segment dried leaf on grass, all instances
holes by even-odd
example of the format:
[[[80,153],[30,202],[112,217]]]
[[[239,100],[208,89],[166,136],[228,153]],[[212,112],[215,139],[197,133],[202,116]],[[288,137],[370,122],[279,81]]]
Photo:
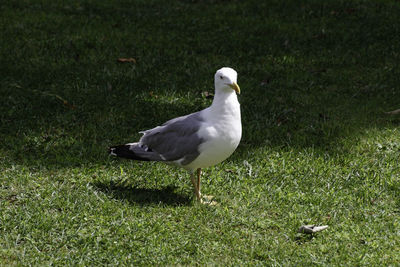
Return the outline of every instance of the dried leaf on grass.
[[[117,61],[123,63],[128,62],[136,64],[136,59],[132,58],[118,58]]]
[[[312,234],[317,232],[322,231],[328,228],[328,226],[326,225],[321,226],[311,225],[304,225],[300,227],[298,231],[300,233],[308,234]]]
[[[385,112],[386,114],[393,115],[400,114],[400,109],[396,109],[398,110],[388,111],[390,112]]]

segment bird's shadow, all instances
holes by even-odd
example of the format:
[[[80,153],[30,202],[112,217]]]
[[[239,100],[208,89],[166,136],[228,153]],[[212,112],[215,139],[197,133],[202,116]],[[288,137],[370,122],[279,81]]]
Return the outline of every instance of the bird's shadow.
[[[99,190],[112,197],[113,198],[127,201],[132,204],[148,205],[155,204],[164,204],[170,206],[186,206],[191,204],[192,200],[191,198],[183,194],[176,192],[176,187],[172,186],[167,186],[163,188],[159,189],[153,189],[134,187],[112,182],[107,183],[95,183],[94,186]]]

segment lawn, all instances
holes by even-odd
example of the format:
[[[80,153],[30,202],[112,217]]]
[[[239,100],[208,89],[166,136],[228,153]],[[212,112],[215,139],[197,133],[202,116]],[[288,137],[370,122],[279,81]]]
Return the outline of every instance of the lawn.
[[[0,3],[0,265],[80,265],[175,265],[360,266],[397,265],[400,261],[400,116],[384,114],[400,107],[400,2],[395,0],[261,1],[183,0],[179,1],[91,1],[7,0]],[[198,205],[193,199],[191,181],[185,171],[162,164],[113,159],[107,155],[107,146],[138,140],[140,130],[149,129],[172,118],[210,106],[214,72],[222,66],[229,66],[237,70],[242,93],[239,97],[242,111],[243,137],[237,151],[225,162],[204,170],[202,193],[216,196],[219,206]],[[297,233],[298,228],[305,224],[329,225],[328,229],[311,236]],[[117,58],[133,58],[135,62],[118,62]]]

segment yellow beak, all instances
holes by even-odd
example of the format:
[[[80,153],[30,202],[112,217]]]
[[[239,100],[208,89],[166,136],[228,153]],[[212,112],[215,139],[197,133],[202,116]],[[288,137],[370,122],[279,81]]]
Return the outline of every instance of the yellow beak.
[[[232,89],[236,91],[237,94],[240,94],[240,88],[238,84],[234,82],[231,84],[228,85],[232,88]]]

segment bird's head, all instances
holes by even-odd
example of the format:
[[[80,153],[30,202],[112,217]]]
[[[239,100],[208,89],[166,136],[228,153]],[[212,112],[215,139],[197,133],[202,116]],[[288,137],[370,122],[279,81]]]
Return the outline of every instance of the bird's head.
[[[215,91],[220,90],[227,91],[232,90],[236,91],[237,94],[240,94],[240,88],[237,83],[237,73],[234,69],[227,67],[223,67],[216,72],[215,77]]]

